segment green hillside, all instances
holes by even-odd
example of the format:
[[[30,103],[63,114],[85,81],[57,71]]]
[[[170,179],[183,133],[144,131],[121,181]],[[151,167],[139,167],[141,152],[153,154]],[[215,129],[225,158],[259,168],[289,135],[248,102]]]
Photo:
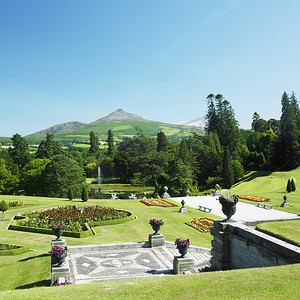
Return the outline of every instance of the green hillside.
[[[138,121],[123,121],[119,122],[88,124],[83,128],[77,131],[71,131],[62,133],[55,135],[55,139],[63,143],[89,143],[89,134],[92,130],[99,137],[99,141],[106,142],[107,138],[107,133],[110,128],[113,132],[115,141],[120,142],[125,137],[132,137],[136,135],[140,129],[145,136],[152,137],[156,137],[158,132],[161,130],[165,133],[170,140],[181,140],[182,138],[186,138],[192,135],[192,132],[196,132],[204,135],[204,130],[198,127],[170,124],[145,120],[140,120]],[[45,138],[34,134],[24,136],[29,144],[38,144]],[[6,137],[0,137],[0,142],[2,145],[6,145],[10,142],[10,138]]]

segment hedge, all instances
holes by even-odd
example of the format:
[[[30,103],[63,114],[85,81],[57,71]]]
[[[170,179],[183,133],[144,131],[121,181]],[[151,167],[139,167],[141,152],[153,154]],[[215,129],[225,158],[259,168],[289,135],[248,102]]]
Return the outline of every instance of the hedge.
[[[4,244],[0,243],[0,247],[4,245],[10,247],[12,247],[12,249],[4,250],[0,250],[0,256],[18,255],[21,254],[25,253],[30,251],[31,250],[27,247],[15,245],[9,244]]]
[[[42,228],[37,228],[24,226],[14,225],[11,224],[8,229],[11,230],[23,231],[36,233],[40,233],[45,234],[54,235],[54,234],[52,229]],[[64,231],[62,235],[63,236],[78,238],[81,238],[91,236],[93,235],[93,232],[90,227],[86,222],[84,225],[84,231],[82,232],[78,232]]]

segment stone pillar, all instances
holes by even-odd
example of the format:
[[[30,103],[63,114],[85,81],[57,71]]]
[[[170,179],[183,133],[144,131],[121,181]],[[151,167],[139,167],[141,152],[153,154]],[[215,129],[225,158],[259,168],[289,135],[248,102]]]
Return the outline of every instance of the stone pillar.
[[[182,257],[179,256],[175,256],[173,260],[173,273],[178,274],[182,274],[193,269],[194,267],[194,262],[191,258],[187,257],[180,258]]]
[[[211,243],[212,243],[212,248],[211,252],[212,256],[211,263],[212,267],[217,270],[227,270],[231,268],[231,266],[230,259],[231,261],[230,252],[230,236],[228,232],[225,232],[226,227],[229,225],[224,222],[216,221],[214,221],[214,225],[211,229],[210,227],[210,232],[213,236],[214,238]]]
[[[159,233],[155,234],[149,234],[149,243],[151,248],[156,247],[160,247],[164,245],[165,241],[165,239],[163,235]]]
[[[59,283],[66,282],[70,282],[70,269],[67,263],[66,262],[68,258],[66,257],[65,261],[62,265],[58,266],[51,261],[51,285],[52,285],[57,282]],[[52,240],[51,247],[51,251],[54,246],[58,246],[67,250],[66,242],[65,239],[61,239],[60,241],[54,240]]]

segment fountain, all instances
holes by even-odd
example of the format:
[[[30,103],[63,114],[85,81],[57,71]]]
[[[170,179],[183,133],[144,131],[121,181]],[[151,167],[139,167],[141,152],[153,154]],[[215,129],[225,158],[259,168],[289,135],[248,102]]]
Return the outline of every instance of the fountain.
[[[101,170],[99,165],[98,167],[98,192],[101,192],[101,187],[100,189],[101,181]]]

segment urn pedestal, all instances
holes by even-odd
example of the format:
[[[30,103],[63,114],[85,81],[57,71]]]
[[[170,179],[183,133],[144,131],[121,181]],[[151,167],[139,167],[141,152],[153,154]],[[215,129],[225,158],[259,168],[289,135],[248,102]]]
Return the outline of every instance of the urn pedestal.
[[[175,256],[173,260],[173,273],[178,274],[184,274],[184,273],[189,271],[193,269],[194,267],[194,262],[191,258],[187,257],[180,257]]]
[[[148,237],[150,247],[152,248],[155,247],[159,247],[164,246],[165,242],[165,240],[164,235],[160,234],[161,233],[158,233],[154,234],[149,234],[149,239]]]

